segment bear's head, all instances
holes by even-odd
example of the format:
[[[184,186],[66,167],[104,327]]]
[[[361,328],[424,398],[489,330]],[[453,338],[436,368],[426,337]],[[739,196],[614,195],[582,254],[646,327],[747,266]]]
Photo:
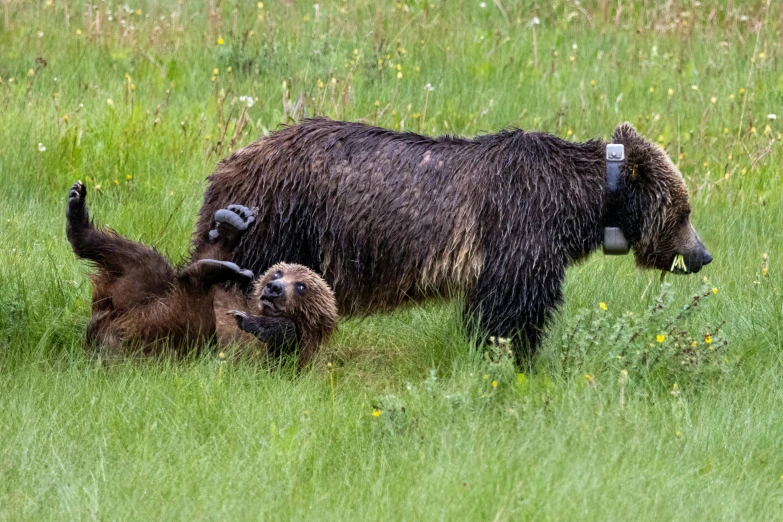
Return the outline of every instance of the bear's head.
[[[270,268],[255,284],[254,299],[257,302],[262,315],[270,317],[284,317],[291,320],[296,324],[300,334],[318,343],[326,340],[337,325],[338,319],[336,300],[333,292],[323,278],[305,266],[296,264],[278,263]]]
[[[691,208],[686,185],[682,175],[666,153],[660,146],[645,139],[628,122],[617,126],[613,136],[613,142],[623,144],[625,149],[625,160],[618,185],[618,202],[620,226],[633,250],[637,265],[644,268],[667,270],[677,273],[696,273],[713,259],[706,249],[690,221]]]

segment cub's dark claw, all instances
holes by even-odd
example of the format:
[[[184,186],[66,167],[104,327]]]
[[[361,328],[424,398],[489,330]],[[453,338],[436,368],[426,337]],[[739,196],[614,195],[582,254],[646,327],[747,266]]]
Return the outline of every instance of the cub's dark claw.
[[[215,220],[218,225],[224,223],[229,225],[239,231],[245,231],[255,220],[255,212],[247,207],[240,205],[229,205],[227,209],[220,209],[215,214]]]
[[[226,261],[222,261],[211,259],[202,259],[185,269],[180,277],[189,278],[192,280],[200,281],[208,287],[230,281],[236,282],[241,285],[248,285],[254,281],[254,274],[249,270],[244,270],[234,263]]]
[[[241,284],[247,284],[251,283],[254,279],[254,274],[249,270],[244,270],[234,263],[229,261],[225,261],[203,260],[206,261],[210,261],[214,263],[218,264],[234,272],[231,279]]]
[[[234,317],[236,321],[238,328],[243,331],[250,333],[254,333],[257,329],[254,323],[256,322],[253,317],[249,314],[245,312],[236,310],[231,310],[225,313],[229,315]]]
[[[240,237],[256,219],[256,211],[247,207],[241,205],[231,204],[227,208],[218,210],[214,215],[215,227],[209,231],[208,236],[210,243],[216,243],[221,240],[230,250]]]
[[[84,208],[86,196],[86,188],[81,181],[78,181],[73,184],[69,191],[68,198],[68,203],[66,213],[67,217],[71,217],[72,213],[77,212]]]

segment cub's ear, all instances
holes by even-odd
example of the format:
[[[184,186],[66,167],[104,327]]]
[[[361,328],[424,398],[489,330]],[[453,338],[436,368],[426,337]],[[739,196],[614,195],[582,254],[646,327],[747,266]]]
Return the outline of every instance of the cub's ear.
[[[629,122],[624,122],[617,126],[613,134],[613,143],[630,143],[643,140],[643,138]]]

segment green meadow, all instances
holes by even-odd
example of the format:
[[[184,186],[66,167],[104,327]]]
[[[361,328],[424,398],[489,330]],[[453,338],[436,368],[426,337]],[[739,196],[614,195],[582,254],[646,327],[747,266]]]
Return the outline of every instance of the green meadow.
[[[783,178],[783,3],[767,1],[463,1],[352,2],[104,0],[2,0],[0,9],[0,519],[6,520],[529,520],[771,520],[783,518]],[[693,223],[715,260],[697,275],[677,276],[637,270],[631,257],[594,256],[568,271],[564,301],[536,358],[519,374],[500,347],[477,347],[461,328],[459,300],[410,307],[391,314],[345,319],[312,368],[300,374],[267,361],[223,361],[213,348],[186,360],[129,360],[104,365],[83,351],[84,331],[90,315],[89,267],[74,256],[65,237],[65,201],[71,183],[84,180],[95,221],[159,249],[176,262],[185,261],[206,178],[220,159],[269,132],[315,114],[407,131],[468,136],[514,127],[546,131],[570,140],[609,139],[616,124],[627,121],[665,148],[682,172],[691,193]]]

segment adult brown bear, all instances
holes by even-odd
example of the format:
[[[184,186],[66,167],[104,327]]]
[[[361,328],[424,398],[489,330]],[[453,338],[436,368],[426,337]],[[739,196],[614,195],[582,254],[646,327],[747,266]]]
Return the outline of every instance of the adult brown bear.
[[[562,299],[561,288],[567,265],[584,258],[603,244],[605,227],[610,220],[624,233],[641,268],[696,272],[712,260],[689,221],[690,207],[684,179],[662,149],[641,137],[629,123],[617,126],[612,141],[624,145],[625,154],[616,188],[610,193],[607,183],[606,142],[596,140],[575,144],[548,134],[513,130],[468,139],[445,136],[434,138],[358,124],[313,118],[269,135],[226,158],[211,176],[196,228],[194,251],[205,248],[215,211],[236,200],[261,209],[255,227],[241,238],[232,255],[233,262],[259,272],[279,260],[300,263],[322,273],[335,291],[341,313],[353,314],[392,309],[405,301],[464,293],[466,319],[483,334],[520,339],[516,347],[535,349],[547,320]],[[685,270],[673,268],[678,255],[684,256]]]
[[[263,342],[274,356],[298,350],[299,367],[306,365],[322,342],[326,341],[337,324],[337,310],[333,293],[324,280],[304,266],[283,264],[274,266],[256,282],[251,297],[241,290],[253,283],[253,273],[225,260],[255,219],[255,211],[240,205],[231,205],[216,212],[213,218],[214,224],[201,250],[182,268],[173,267],[158,251],[123,237],[108,229],[96,228],[90,219],[86,205],[86,187],[78,181],[69,190],[66,212],[66,233],[75,255],[91,262],[96,269],[92,275],[93,288],[92,317],[87,329],[86,342],[90,349],[111,356],[135,352],[157,354],[167,351],[180,355],[196,350],[215,337],[222,347],[242,340],[255,343],[255,339],[242,333],[247,332]],[[221,284],[234,282],[240,288],[225,288]]]

